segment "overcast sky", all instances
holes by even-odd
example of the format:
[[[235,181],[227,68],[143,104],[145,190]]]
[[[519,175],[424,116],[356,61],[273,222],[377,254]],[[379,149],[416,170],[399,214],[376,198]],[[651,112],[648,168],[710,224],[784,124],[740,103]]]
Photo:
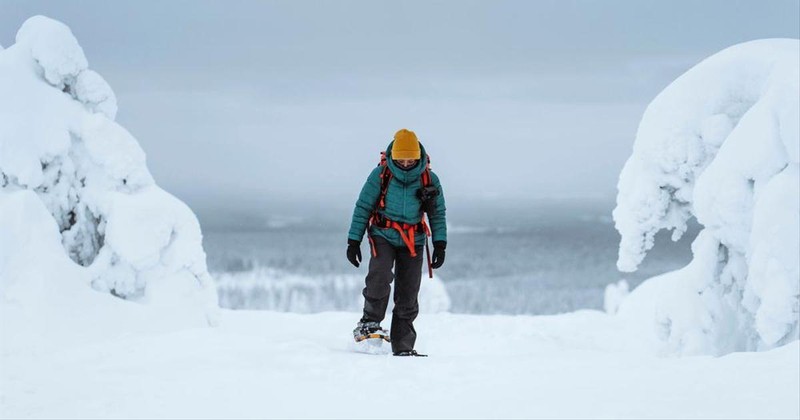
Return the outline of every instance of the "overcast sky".
[[[137,138],[148,155],[148,164],[159,185],[198,208],[213,206],[261,208],[285,199],[351,205],[370,170],[396,130],[404,127],[414,130],[433,157],[433,167],[442,180],[449,201],[496,198],[531,199],[568,196],[614,197],[618,173],[631,150],[638,121],[648,102],[668,83],[703,58],[733,44],[760,38],[800,37],[799,1],[535,1],[365,2],[169,1],[0,1],[0,44],[10,46],[21,23],[28,17],[40,13],[66,23],[75,34],[93,68],[105,77],[117,94],[120,109],[117,120]]]

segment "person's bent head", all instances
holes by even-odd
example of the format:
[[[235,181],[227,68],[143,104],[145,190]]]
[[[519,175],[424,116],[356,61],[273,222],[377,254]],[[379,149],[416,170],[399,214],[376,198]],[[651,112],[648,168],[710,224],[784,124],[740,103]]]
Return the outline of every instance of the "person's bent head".
[[[407,169],[415,166],[421,157],[421,150],[419,142],[415,133],[412,131],[406,129],[402,129],[396,132],[391,152],[392,158],[395,164],[402,169]]]

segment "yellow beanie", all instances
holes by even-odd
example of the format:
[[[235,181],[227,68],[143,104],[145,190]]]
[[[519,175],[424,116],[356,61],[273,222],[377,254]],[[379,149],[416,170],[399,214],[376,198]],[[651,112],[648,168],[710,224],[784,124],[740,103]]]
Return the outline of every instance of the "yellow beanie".
[[[400,129],[394,136],[394,141],[391,153],[393,159],[421,159],[421,152],[419,142],[414,132],[406,129]]]

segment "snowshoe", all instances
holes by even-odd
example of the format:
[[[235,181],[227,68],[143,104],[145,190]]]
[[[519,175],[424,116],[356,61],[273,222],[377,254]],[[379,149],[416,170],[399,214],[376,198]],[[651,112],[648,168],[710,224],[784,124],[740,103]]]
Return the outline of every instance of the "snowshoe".
[[[393,353],[394,356],[415,357],[428,357],[428,355],[419,353],[415,350],[409,350],[407,351],[402,351]]]
[[[359,322],[353,332],[354,338],[357,343],[366,340],[376,339],[391,342],[388,331],[381,328],[379,322]]]

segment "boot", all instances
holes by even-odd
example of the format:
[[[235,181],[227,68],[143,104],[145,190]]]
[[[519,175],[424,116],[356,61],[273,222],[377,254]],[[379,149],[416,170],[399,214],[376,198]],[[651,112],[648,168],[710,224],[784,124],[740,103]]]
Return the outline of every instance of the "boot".
[[[406,351],[402,351],[393,353],[394,356],[417,357],[427,357],[427,355],[418,353],[416,350],[408,350]]]
[[[380,327],[380,323],[371,321],[363,322],[359,321],[353,332],[354,338],[356,342],[359,342],[367,339],[376,338],[382,339],[390,343],[390,339],[388,331]]]

